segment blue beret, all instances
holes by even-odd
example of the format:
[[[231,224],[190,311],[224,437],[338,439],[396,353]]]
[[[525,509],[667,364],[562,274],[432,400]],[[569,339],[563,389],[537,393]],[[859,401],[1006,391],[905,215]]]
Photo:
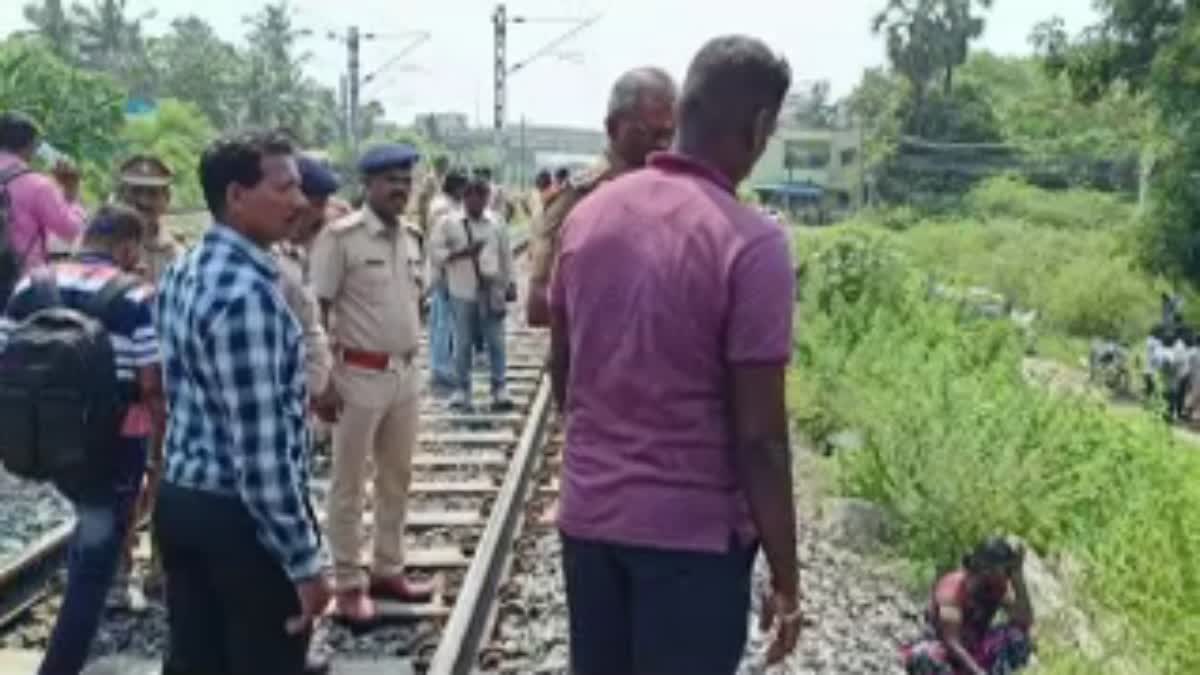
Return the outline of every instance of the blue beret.
[[[300,156],[297,161],[301,180],[301,191],[308,197],[322,197],[331,195],[339,189],[339,184],[335,175],[319,161],[307,156]]]
[[[373,147],[367,150],[359,161],[359,169],[364,174],[372,174],[395,168],[410,168],[420,159],[420,155],[415,148],[407,144],[386,144]]]

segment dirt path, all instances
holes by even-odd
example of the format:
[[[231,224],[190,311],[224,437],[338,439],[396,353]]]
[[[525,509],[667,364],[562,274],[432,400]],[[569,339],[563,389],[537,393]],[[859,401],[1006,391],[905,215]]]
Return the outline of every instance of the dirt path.
[[[1099,401],[1106,401],[1115,414],[1122,415],[1140,414],[1144,411],[1138,402],[1123,400],[1116,400],[1105,391],[1090,382],[1086,371],[1071,367],[1054,360],[1036,357],[1026,357],[1023,363],[1024,372],[1027,378],[1055,390],[1089,397]],[[1176,438],[1182,441],[1200,446],[1200,428],[1175,425],[1172,430]]]

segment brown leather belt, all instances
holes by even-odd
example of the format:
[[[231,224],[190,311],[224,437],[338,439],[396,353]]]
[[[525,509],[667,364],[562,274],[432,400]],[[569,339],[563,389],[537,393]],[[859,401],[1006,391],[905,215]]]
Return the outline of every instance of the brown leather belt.
[[[387,353],[367,351],[343,347],[338,350],[342,361],[346,364],[369,370],[382,371],[394,370],[402,366],[410,366],[413,360],[415,352],[411,352],[401,355],[395,355]]]

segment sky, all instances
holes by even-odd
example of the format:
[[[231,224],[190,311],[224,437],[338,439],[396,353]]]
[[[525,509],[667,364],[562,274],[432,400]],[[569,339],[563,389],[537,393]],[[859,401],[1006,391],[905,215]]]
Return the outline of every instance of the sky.
[[[870,21],[885,0],[739,0],[732,2],[693,0],[512,0],[506,4],[510,17],[581,19],[599,15],[599,19],[550,55],[536,60],[509,79],[509,120],[600,128],[610,84],[627,68],[643,65],[661,65],[681,80],[691,56],[708,38],[727,33],[746,33],[760,38],[785,55],[793,68],[794,86],[820,79],[830,80],[835,97],[850,92],[866,68],[884,63],[883,42],[870,33]],[[393,60],[411,41],[406,32],[427,31],[430,37],[364,88],[363,100],[379,99],[391,119],[405,123],[422,112],[460,112],[484,126],[492,122],[492,0],[440,0],[412,3],[401,0],[292,0],[298,27],[312,29],[315,36],[302,39],[302,46],[313,54],[307,68],[312,76],[334,87],[346,66],[346,47],[326,36],[331,30],[342,34],[351,24],[380,34],[375,40],[363,40],[361,58],[364,75]],[[1029,33],[1036,23],[1057,13],[1072,32],[1096,20],[1089,0],[995,0],[983,38],[975,45],[1003,54],[1029,53]],[[165,31],[171,19],[193,12],[208,21],[224,38],[241,43],[247,30],[242,18],[261,4],[244,0],[207,0],[198,6],[189,0],[127,0],[133,13],[154,12],[147,31],[152,34]],[[532,22],[509,27],[509,63],[521,61],[573,26],[563,22]],[[22,0],[1,0],[0,5],[0,36],[26,27],[21,10]]]

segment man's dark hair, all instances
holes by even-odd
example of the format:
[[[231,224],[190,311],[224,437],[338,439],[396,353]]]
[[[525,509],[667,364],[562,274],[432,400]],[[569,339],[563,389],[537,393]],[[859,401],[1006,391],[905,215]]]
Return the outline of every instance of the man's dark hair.
[[[442,181],[442,189],[443,193],[457,198],[467,183],[467,176],[465,171],[457,167],[447,169]]]
[[[550,171],[546,169],[541,169],[536,175],[534,182],[535,186],[540,189],[546,189],[550,187],[552,183],[552,177]]]
[[[679,105],[681,126],[707,134],[740,133],[749,128],[755,116],[762,110],[778,111],[791,84],[791,70],[786,60],[776,54],[762,41],[746,36],[733,35],[714,38],[704,45],[692,60],[687,72]]]
[[[83,244],[88,247],[108,251],[123,243],[140,243],[145,237],[146,222],[141,214],[132,208],[121,204],[108,204],[99,209],[89,222],[84,231]]]
[[[264,157],[294,154],[294,147],[287,136],[277,131],[262,131],[257,130],[243,132],[216,140],[206,148],[200,160],[199,175],[206,203],[211,214],[218,219],[224,215],[227,186],[235,182],[246,187],[253,187],[263,179],[261,163]]]
[[[554,174],[554,181],[558,184],[565,184],[570,176],[570,170],[566,167],[559,167]]]
[[[963,566],[972,572],[977,572],[985,569],[1008,566],[1015,562],[1019,556],[1016,551],[1004,538],[993,536],[981,541],[971,553],[964,557]]]
[[[0,150],[15,152],[23,151],[33,146],[36,142],[40,134],[40,130],[32,118],[25,114],[17,111],[6,111],[0,114]]]

